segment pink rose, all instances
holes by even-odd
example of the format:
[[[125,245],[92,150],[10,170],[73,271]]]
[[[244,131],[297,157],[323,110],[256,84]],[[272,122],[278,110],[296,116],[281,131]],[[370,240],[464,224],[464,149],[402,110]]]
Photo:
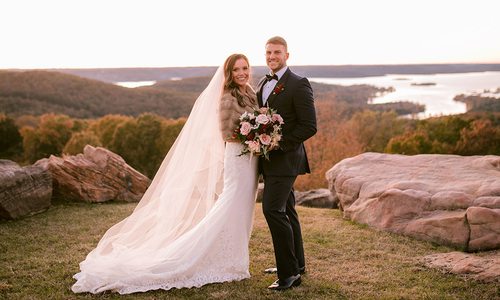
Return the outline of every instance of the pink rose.
[[[270,136],[266,134],[263,134],[259,135],[259,137],[260,142],[264,145],[269,145],[271,142],[271,136]]]
[[[251,124],[248,122],[242,122],[241,124],[240,133],[245,136],[249,134],[252,128]]]
[[[268,111],[268,107],[261,107],[259,110],[260,113],[262,114],[266,114]]]
[[[279,122],[279,124],[283,124],[284,122],[282,117],[280,116],[282,115],[277,114],[273,114],[271,118],[272,120],[272,122]]]
[[[250,151],[250,152],[255,153],[260,153],[260,143],[257,141],[246,141],[245,144],[247,144]]]
[[[265,114],[259,114],[256,118],[256,122],[259,124],[265,124],[269,123],[270,120],[269,119]]]

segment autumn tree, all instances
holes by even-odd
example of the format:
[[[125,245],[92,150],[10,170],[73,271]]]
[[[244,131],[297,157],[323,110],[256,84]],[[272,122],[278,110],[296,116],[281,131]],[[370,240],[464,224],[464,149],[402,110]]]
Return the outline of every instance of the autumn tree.
[[[433,146],[433,142],[429,138],[427,132],[419,130],[421,131],[416,131],[408,132],[404,134],[394,137],[390,140],[384,152],[409,155],[424,154],[432,153]]]
[[[390,153],[413,154],[428,154],[432,153],[439,154],[457,154],[457,144],[462,138],[462,132],[469,132],[469,128],[472,121],[465,116],[447,116],[445,117],[432,118],[417,121],[412,128],[408,127],[405,133],[399,135],[392,138],[386,147],[386,151]],[[469,140],[472,138],[469,135]]]
[[[469,127],[470,121],[460,116],[447,116],[443,117],[420,120],[417,125],[416,131],[425,132],[432,144],[432,149],[428,152],[424,153],[451,154],[455,152],[455,148],[457,143],[460,139],[462,129]]]
[[[63,152],[64,154],[75,155],[83,152],[83,150],[86,145],[90,145],[95,147],[102,146],[101,142],[97,136],[93,131],[88,130],[86,131],[74,133],[70,139],[64,147]]]
[[[392,137],[402,134],[404,132],[409,120],[399,118],[395,112],[378,112],[365,110],[355,114],[350,121],[351,125],[363,147],[363,151],[374,152],[384,152],[385,148]]]
[[[325,173],[338,162],[345,158],[357,155],[362,152],[362,146],[357,137],[355,132],[352,127],[348,125],[346,118],[348,114],[349,106],[342,102],[327,101],[317,101],[316,106],[318,131],[314,136],[305,142],[305,145],[311,170],[311,174],[302,175],[297,178],[295,185],[296,190],[309,190],[309,189],[326,187],[327,183]]]
[[[159,139],[157,141],[156,146],[160,155],[161,161],[168,152],[172,146],[183,127],[186,121],[185,118],[174,120],[168,119],[162,121],[161,127],[161,131]]]
[[[480,119],[472,122],[469,128],[463,128],[460,132],[460,138],[456,145],[456,153],[463,155],[485,155],[489,154],[494,155],[500,155],[500,128],[494,126],[490,120],[486,119]]]
[[[73,131],[74,121],[66,115],[45,114],[40,117],[39,126],[36,128],[26,127],[22,128],[21,133],[23,140],[23,144],[25,159],[31,163],[32,163],[39,159],[47,157],[51,155],[60,155],[64,147],[71,137]]]
[[[113,142],[114,137],[117,127],[126,122],[133,120],[133,118],[128,116],[118,115],[107,115],[96,120],[89,125],[89,130],[93,131],[98,138],[102,145],[107,148],[110,148]]]
[[[184,123],[183,121],[167,121],[155,114],[146,113],[141,115],[135,119],[130,119],[118,125],[114,133],[112,141],[109,145],[110,150],[120,155],[132,166],[149,177],[153,177],[164,158],[180,131]]]

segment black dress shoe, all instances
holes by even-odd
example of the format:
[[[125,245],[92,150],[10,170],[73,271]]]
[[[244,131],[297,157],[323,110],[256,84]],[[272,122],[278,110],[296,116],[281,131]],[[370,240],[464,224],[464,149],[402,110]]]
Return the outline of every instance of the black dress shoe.
[[[276,267],[272,267],[272,268],[265,269],[264,272],[265,273],[272,274],[277,273],[277,269]],[[306,271],[305,266],[303,267],[299,267],[299,273],[302,275],[306,273]]]
[[[300,274],[296,274],[298,275],[291,276],[285,279],[279,279],[269,286],[268,289],[275,290],[279,291],[288,289],[299,286],[301,283],[301,278]]]

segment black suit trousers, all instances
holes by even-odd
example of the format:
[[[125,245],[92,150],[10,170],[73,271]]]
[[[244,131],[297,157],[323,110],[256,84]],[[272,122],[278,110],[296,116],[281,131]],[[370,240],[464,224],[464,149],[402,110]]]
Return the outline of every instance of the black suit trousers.
[[[278,278],[283,279],[299,273],[299,267],[305,267],[305,262],[301,230],[298,215],[295,209],[295,201],[293,185],[297,176],[268,176],[264,175],[263,208],[263,212],[270,229],[275,252],[275,256],[278,273]]]

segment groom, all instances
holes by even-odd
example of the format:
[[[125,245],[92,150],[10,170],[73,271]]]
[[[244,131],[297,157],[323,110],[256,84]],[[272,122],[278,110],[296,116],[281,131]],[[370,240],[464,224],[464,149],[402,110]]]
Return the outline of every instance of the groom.
[[[301,285],[301,276],[305,271],[305,261],[300,224],[295,207],[295,199],[293,189],[293,185],[298,174],[310,173],[309,166],[303,142],[316,133],[316,118],[312,88],[307,78],[301,77],[291,71],[286,64],[289,55],[286,41],[281,37],[277,36],[269,39],[266,44],[266,62],[271,72],[259,81],[257,95],[260,107],[267,106],[276,110],[284,119],[282,127],[282,138],[278,149],[270,152],[269,160],[260,157],[259,168],[264,177],[263,212],[271,232],[276,260],[278,279],[268,287],[273,290],[282,290]]]

